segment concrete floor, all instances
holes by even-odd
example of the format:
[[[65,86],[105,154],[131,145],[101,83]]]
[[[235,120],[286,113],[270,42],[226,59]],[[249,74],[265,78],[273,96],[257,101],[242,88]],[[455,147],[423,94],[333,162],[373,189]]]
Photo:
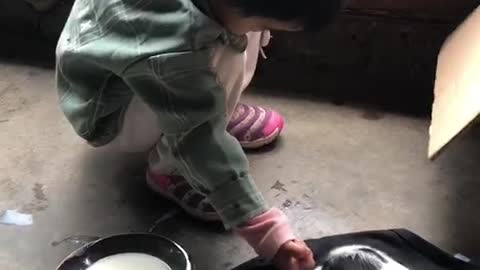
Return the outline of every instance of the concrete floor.
[[[428,121],[381,112],[335,105],[293,95],[266,96],[252,91],[245,100],[274,107],[284,114],[288,122],[288,128],[276,146],[261,152],[250,153],[253,174],[270,204],[284,209],[301,236],[309,238],[361,230],[400,228],[408,228],[448,250],[478,257],[480,242],[478,206],[480,202],[477,192],[480,186],[480,142],[467,137],[457,143],[434,164],[426,160]],[[151,231],[169,236],[185,246],[200,269],[219,270],[229,269],[254,255],[247,246],[238,239],[214,226],[195,222],[170,204],[158,198],[145,187],[142,170],[142,156],[123,156],[88,147],[75,135],[58,109],[51,70],[12,64],[0,64],[0,210],[17,209],[34,214],[34,224],[28,227],[0,226],[0,270],[25,270],[52,269],[82,241],[94,236],[106,236],[119,233]]]

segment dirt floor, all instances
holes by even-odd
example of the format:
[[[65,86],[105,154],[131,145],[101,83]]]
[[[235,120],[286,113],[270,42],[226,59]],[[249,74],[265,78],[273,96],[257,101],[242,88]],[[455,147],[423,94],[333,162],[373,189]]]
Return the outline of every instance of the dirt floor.
[[[432,163],[426,159],[429,120],[393,114],[359,107],[339,106],[316,99],[295,96],[269,95],[267,91],[251,90],[244,101],[271,106],[283,113],[287,120],[287,129],[277,144],[262,151],[249,153],[253,175],[271,205],[284,209],[301,236],[309,238],[361,230],[399,228],[410,229],[447,250],[473,256],[479,256],[480,239],[478,207],[480,203],[478,192],[480,185],[480,141],[467,137],[457,143],[437,161]],[[221,227],[196,222],[169,203],[155,196],[145,185],[143,169],[144,156],[121,155],[89,147],[77,137],[59,111],[52,70],[14,64],[2,63],[0,69],[0,210],[16,209],[33,215],[34,225],[25,227],[0,225],[0,270],[24,270],[53,269],[69,253],[94,237],[129,232],[152,232],[167,235],[185,246],[200,270],[226,270],[254,255],[246,245],[229,233],[222,232]]]

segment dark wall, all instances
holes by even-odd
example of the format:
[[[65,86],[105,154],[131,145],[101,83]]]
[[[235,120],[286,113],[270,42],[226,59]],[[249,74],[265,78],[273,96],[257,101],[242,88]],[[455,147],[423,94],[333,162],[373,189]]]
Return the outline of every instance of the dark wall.
[[[380,107],[418,114],[427,114],[431,105],[436,59],[439,50],[447,35],[479,4],[478,0],[350,0],[339,21],[321,33],[312,34],[292,33],[275,33],[271,46],[267,49],[268,61],[262,61],[254,84],[268,90],[270,94],[280,93],[286,95],[296,92],[304,95],[309,98],[316,96],[330,99],[337,103],[353,102],[358,103],[370,103]],[[0,45],[1,57],[19,58],[53,62],[55,43],[69,12],[73,0],[61,0],[48,11],[37,11],[33,6],[22,0],[0,0],[0,25],[5,33],[15,33],[15,37],[3,39]]]
[[[479,0],[348,0],[349,2],[348,7],[352,9],[361,10],[366,10],[379,11],[393,13],[424,15],[445,17],[462,16],[466,13],[464,12],[471,9],[479,4]]]
[[[3,59],[9,59],[36,64],[39,63],[53,66],[55,45],[59,35],[68,16],[73,0],[60,0],[53,6],[47,10],[39,11],[32,5],[26,1],[20,0],[0,0],[0,25],[3,36],[9,38],[2,38],[0,45],[0,57]]]
[[[298,33],[275,33],[271,47],[266,50],[269,59],[262,62],[255,84],[261,88],[271,88],[285,93],[281,90],[305,93],[320,93],[322,97],[330,99],[336,103],[354,102],[375,104],[383,108],[394,109],[402,109],[406,112],[417,114],[428,114],[432,99],[432,94],[437,54],[444,40],[454,28],[456,24],[432,23],[376,17],[344,15],[341,20],[324,31],[315,35]]]
[[[472,0],[412,0],[392,1],[354,0],[338,21],[324,31],[316,34],[294,33],[275,33],[271,47],[267,49],[268,60],[262,62],[255,84],[260,88],[270,88],[272,93],[280,92],[284,95],[293,94],[311,98],[325,98],[338,104],[347,103],[373,104],[379,108],[419,115],[429,115],[431,107],[437,55],[444,41],[456,27],[478,4]]]

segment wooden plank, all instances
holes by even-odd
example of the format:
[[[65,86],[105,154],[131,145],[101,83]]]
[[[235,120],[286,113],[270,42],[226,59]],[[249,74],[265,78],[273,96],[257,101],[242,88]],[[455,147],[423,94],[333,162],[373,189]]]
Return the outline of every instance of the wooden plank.
[[[439,153],[464,131],[465,131],[470,124],[479,118],[480,110],[480,7],[450,36],[444,45],[439,55],[435,86],[435,99],[432,114],[432,121],[430,129],[430,138],[428,154],[431,159],[435,158]]]

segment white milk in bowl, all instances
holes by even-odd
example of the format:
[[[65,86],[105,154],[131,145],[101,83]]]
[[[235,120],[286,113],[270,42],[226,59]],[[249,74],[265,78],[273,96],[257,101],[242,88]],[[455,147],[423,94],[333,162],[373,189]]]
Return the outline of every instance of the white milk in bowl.
[[[86,270],[139,270],[137,269],[146,270],[172,270],[165,262],[160,259],[150,255],[139,253],[123,253],[106,257],[96,262]]]

